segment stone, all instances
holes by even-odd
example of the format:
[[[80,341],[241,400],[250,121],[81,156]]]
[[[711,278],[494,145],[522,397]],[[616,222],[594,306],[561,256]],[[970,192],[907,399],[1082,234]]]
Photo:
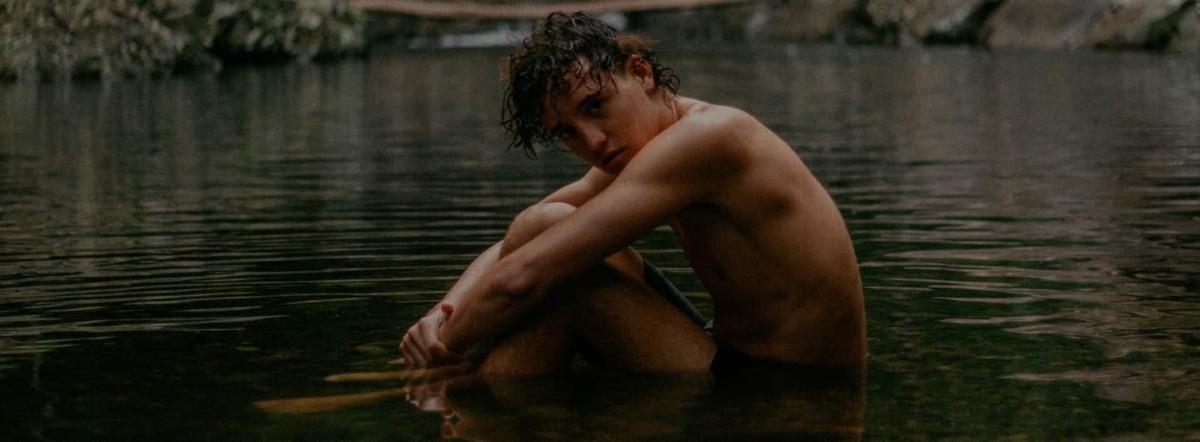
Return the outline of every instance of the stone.
[[[1088,40],[1087,46],[1106,48],[1152,48],[1162,44],[1155,39],[1169,38],[1174,35],[1165,36],[1160,34],[1156,27],[1171,19],[1171,15],[1180,9],[1186,1],[1182,0],[1142,0],[1134,2],[1127,1],[1113,1],[1103,13],[1091,31]]]
[[[1200,3],[1192,6],[1191,11],[1185,11],[1178,24],[1178,32],[1172,40],[1168,49],[1181,52],[1200,52]]]
[[[932,40],[950,42],[970,43],[973,38],[974,28],[978,25],[970,22],[978,12],[998,2],[994,0],[943,1],[937,0],[868,0],[866,7],[867,13],[876,27],[893,27],[898,31],[901,42],[907,39],[924,42]]]
[[[762,37],[774,40],[826,40],[835,39],[846,16],[858,6],[858,0],[800,0],[798,1],[786,1],[774,7],[762,30]]]
[[[0,78],[27,79],[89,77],[146,77],[193,69],[212,70],[221,66],[218,57],[232,55],[250,60],[270,56],[303,61],[319,57],[335,58],[363,53],[367,45],[362,30],[366,24],[361,13],[348,8],[345,0],[300,0],[292,2],[276,2],[268,0],[162,0],[137,2],[120,0],[57,0],[53,2],[23,1],[0,7],[7,20],[0,20]]]
[[[1072,49],[1083,48],[1088,44],[1092,28],[1103,16],[1110,3],[1108,0],[1008,0],[986,22],[982,30],[984,45],[995,48]]]

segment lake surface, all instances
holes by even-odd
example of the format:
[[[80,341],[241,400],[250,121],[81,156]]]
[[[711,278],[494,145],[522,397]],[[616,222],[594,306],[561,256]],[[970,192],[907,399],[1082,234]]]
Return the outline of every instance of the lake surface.
[[[901,50],[782,45],[666,46],[664,59],[682,74],[683,94],[748,109],[789,141],[836,198],[855,240],[866,290],[871,354],[865,382],[847,387],[806,379],[713,386],[707,379],[589,374],[488,385],[393,379],[344,381],[333,374],[395,372],[396,343],[409,324],[433,305],[474,255],[499,238],[513,214],[584,171],[569,153],[547,151],[536,161],[504,148],[497,67],[504,50],[449,50],[375,54],[371,59],[326,65],[233,69],[214,75],[108,83],[0,85],[0,440],[433,440],[446,436],[480,440],[1200,440],[1200,57],[1118,53],[979,52],[960,49]],[[669,232],[656,230],[638,245],[706,312],[712,310]]]

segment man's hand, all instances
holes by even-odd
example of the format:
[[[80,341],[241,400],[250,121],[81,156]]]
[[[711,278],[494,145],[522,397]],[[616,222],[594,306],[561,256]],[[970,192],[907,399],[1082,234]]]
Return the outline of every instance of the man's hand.
[[[408,330],[401,342],[400,349],[408,365],[420,367],[442,365],[462,362],[466,358],[462,355],[452,352],[442,343],[438,335],[439,328],[452,314],[454,309],[452,305],[443,302],[436,310],[422,318]]]

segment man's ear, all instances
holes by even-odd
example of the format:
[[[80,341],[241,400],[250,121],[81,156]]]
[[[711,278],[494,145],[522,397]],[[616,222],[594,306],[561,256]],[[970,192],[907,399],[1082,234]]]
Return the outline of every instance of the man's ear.
[[[627,72],[640,82],[643,87],[647,92],[652,92],[656,87],[652,68],[648,62],[639,55],[634,54],[628,57],[626,64]]]

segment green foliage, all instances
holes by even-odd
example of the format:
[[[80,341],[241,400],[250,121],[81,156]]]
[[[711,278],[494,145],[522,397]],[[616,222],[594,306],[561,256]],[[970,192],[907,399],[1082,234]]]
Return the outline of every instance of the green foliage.
[[[47,78],[149,76],[193,69],[216,69],[223,61],[300,60],[341,56],[362,52],[366,46],[364,37],[365,17],[361,12],[349,9],[342,0],[0,0],[0,78]]]
[[[361,12],[349,9],[343,0],[241,0],[225,1],[201,0],[212,5],[210,28],[215,31],[211,47],[214,53],[226,60],[250,60],[261,58],[310,60],[317,58],[342,56],[360,52],[366,45],[364,35],[365,17]]]

